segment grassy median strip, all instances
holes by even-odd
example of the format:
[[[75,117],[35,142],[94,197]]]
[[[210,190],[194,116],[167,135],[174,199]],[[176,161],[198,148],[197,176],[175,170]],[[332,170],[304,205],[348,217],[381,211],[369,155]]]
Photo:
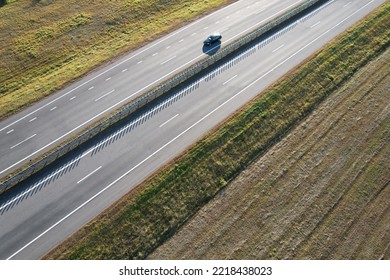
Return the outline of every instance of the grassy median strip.
[[[136,189],[50,253],[44,258],[83,259],[143,259],[172,235],[201,207],[211,199],[252,162],[266,152],[268,148],[278,141],[293,127],[313,110],[324,99],[343,85],[357,70],[382,53],[388,47],[390,39],[390,5],[388,2],[363,21],[335,40],[306,63],[254,100],[239,112],[169,165],[143,183]]]
[[[183,1],[179,0],[121,1],[89,1],[45,1],[19,0],[0,7],[0,120],[59,89],[68,83],[86,73],[91,69],[114,57],[136,48],[189,21],[204,13],[235,1],[233,0]]]

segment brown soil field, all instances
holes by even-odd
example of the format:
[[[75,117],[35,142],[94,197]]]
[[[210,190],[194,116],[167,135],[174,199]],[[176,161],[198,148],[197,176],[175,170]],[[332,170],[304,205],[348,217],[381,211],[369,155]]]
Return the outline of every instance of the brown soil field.
[[[328,97],[323,103],[286,137],[250,166],[199,211],[172,237],[150,255],[148,259],[390,259],[390,75],[390,49],[360,70],[346,85]]]

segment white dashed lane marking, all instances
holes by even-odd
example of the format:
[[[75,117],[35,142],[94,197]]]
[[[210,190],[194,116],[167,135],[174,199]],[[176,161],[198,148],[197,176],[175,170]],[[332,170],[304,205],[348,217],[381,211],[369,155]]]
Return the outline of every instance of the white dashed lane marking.
[[[103,95],[96,99],[95,98],[95,102],[98,101],[103,98],[115,91],[115,90],[116,89],[112,90],[109,92]]]
[[[179,114],[177,114],[171,118],[159,126],[161,128],[162,127],[177,117]]]
[[[31,136],[22,141],[11,147],[9,148],[12,149],[20,145],[36,136],[36,134],[35,134]]]
[[[316,26],[320,24],[320,21],[318,22],[310,27],[310,28],[314,28]]]
[[[239,75],[236,75],[234,76],[228,80],[223,83],[223,85],[227,84],[228,83],[232,80],[238,76]]]
[[[161,65],[163,65],[168,62],[177,57],[175,56],[174,56],[169,59],[161,63]]]
[[[77,182],[78,185],[80,183],[89,177],[102,168],[102,166],[99,166],[99,167],[84,177]]]
[[[284,47],[284,44],[280,46],[272,51],[272,53],[276,52],[277,51],[283,47]]]

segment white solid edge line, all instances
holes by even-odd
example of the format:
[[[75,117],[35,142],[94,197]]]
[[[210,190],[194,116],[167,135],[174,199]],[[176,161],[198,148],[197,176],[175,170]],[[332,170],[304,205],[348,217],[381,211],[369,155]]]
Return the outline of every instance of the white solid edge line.
[[[149,111],[129,124],[129,125],[113,134],[112,135],[91,148],[80,156],[70,161],[42,180],[36,183],[31,187],[22,193],[10,200],[9,200],[4,204],[0,206],[0,211],[4,208],[11,204],[15,201],[27,194],[33,191],[41,185],[57,175],[70,166],[75,162],[83,158],[87,155],[100,147],[115,137],[128,127],[142,119],[143,119],[152,114],[161,107],[157,105],[153,110]],[[162,106],[168,101],[172,99],[168,99],[168,100],[162,103]]]
[[[185,30],[216,14],[235,5],[239,3],[238,1],[231,4],[200,19],[182,28],[168,36],[158,41],[154,44],[146,48],[126,59],[116,64],[95,76],[76,87],[72,89],[60,96],[46,104],[38,108],[32,112],[22,117],[8,125],[0,129],[0,132],[4,130],[10,126],[24,119],[38,111],[46,107],[56,101],[64,97],[75,90],[83,86],[115,68],[119,66],[137,56],[156,46],[165,41]]]
[[[148,85],[140,89],[134,93],[128,96],[124,99],[120,101],[91,118],[80,125],[74,128],[43,147],[39,149],[15,163],[0,172],[1,174],[12,168],[22,162],[46,148],[50,146],[59,140],[65,137],[71,133],[76,130],[110,110],[120,104],[142,91],[147,88],[159,82],[176,71],[182,68],[203,56],[203,54],[187,62],[181,66],[177,68]],[[278,14],[304,0],[300,0],[295,3],[283,9],[271,16],[266,19],[241,32],[229,39],[224,42],[232,40],[241,34],[246,32],[256,26],[273,17]],[[206,52],[207,53],[214,51],[218,46],[216,46]],[[106,72],[111,69],[125,62],[121,62],[121,63],[107,70]],[[105,72],[98,74],[101,75],[105,73]],[[85,82],[86,83],[89,81]]]
[[[42,181],[37,184],[33,187],[21,194],[21,195],[10,201],[6,204],[1,207],[0,206],[0,210],[5,207],[9,204],[18,199],[24,195],[34,190],[35,188],[40,186],[40,185],[48,180],[52,177],[61,172],[65,169],[70,165],[74,163],[74,161],[72,161],[62,167],[54,173],[50,174],[50,176],[46,178]],[[96,149],[101,146],[99,145],[104,145],[105,142],[110,140],[111,138],[116,136],[118,134],[114,134],[98,145],[93,147],[92,148],[81,155],[81,156],[79,159],[85,158],[84,157],[95,149]],[[267,75],[275,69],[276,67],[272,68],[272,69],[262,76],[263,77]],[[153,110],[148,113],[148,114],[153,113]],[[333,2],[335,0],[331,1]]]
[[[101,166],[100,166],[93,171],[88,174],[84,177],[78,181],[77,182],[78,185],[80,183],[95,173],[103,167]]]
[[[31,187],[12,199],[7,201],[6,203],[0,206],[0,211],[4,208],[11,204],[15,201],[27,194],[33,191],[40,186],[66,169],[77,161],[80,160],[109,141],[113,138],[114,138],[124,130],[122,129],[117,132],[111,135],[111,136],[100,142],[95,146],[94,146],[85,152],[80,156],[70,161],[42,180],[32,185],[32,187]],[[130,123],[128,127],[151,114],[155,111],[161,107],[155,107],[154,109],[148,112]]]
[[[63,221],[83,207],[102,193],[113,186],[116,183],[126,176],[135,169],[149,159],[180,137],[205,119],[218,110],[226,104],[238,96],[243,92],[256,83],[264,77],[269,73],[273,71],[272,70],[263,75],[247,86],[239,92],[230,98],[213,110],[192,125],[160,148],[146,158],[142,161],[119,177],[103,189],[82,204],[53,225],[35,238],[20,249],[9,257],[6,259],[9,260],[34,242]],[[353,13],[325,32],[293,54],[286,59],[275,67],[273,69],[278,67],[295,56],[304,49],[322,37],[354,15],[366,7],[370,4],[376,0],[372,0],[363,6]]]

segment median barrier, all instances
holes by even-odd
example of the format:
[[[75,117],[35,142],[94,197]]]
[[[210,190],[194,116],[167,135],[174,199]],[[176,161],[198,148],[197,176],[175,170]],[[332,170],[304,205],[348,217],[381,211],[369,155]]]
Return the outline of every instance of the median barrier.
[[[0,188],[0,193],[16,185],[41,169],[93,137],[105,129],[139,109],[200,72],[219,61],[223,58],[258,38],[267,32],[280,25],[311,7],[322,2],[327,2],[323,0],[309,0],[304,3],[294,8],[246,35],[236,40],[209,57],[202,60],[193,65],[174,76],[143,95],[123,106],[114,112],[85,129],[81,134],[67,140],[55,148],[49,151],[15,171],[1,179]]]

